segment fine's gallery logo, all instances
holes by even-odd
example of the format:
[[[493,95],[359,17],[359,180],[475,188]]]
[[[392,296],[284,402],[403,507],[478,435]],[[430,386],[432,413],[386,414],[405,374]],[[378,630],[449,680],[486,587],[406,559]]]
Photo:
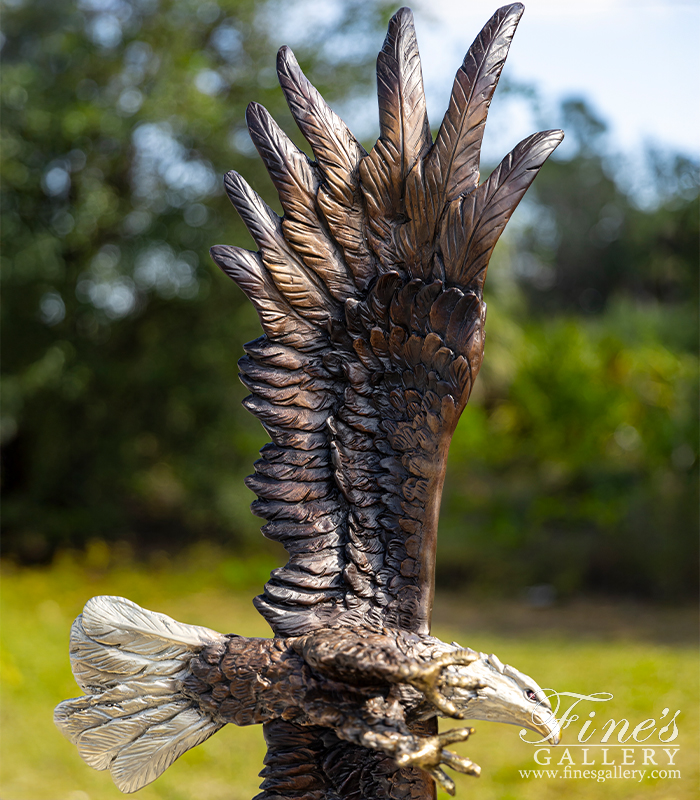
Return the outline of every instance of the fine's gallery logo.
[[[534,738],[530,731],[520,730],[521,740],[535,746],[534,760],[537,765],[548,769],[520,769],[522,778],[580,778],[602,782],[609,779],[679,779],[682,775],[676,764],[676,757],[680,747],[675,743],[679,735],[677,720],[681,711],[664,707],[658,716],[639,721],[611,715],[612,707],[598,705],[613,700],[613,694],[604,692],[587,695],[572,692],[558,692],[547,688],[544,692],[552,708],[551,712],[542,702],[532,711],[533,722],[540,724],[554,721],[554,733],[559,735],[568,730],[567,741],[555,747],[548,743],[550,737]],[[587,704],[597,704],[593,709]]]

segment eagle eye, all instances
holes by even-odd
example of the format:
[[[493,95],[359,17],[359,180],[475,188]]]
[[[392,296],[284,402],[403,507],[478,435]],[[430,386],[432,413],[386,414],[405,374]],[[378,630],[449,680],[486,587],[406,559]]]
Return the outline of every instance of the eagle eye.
[[[527,698],[531,701],[533,702],[537,702],[537,700],[536,693],[531,689],[527,689],[525,693]]]

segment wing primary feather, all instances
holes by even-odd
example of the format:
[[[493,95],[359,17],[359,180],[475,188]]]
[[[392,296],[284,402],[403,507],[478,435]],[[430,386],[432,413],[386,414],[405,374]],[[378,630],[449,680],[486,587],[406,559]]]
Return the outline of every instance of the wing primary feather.
[[[492,252],[510,217],[546,160],[563,139],[564,132],[557,130],[535,133],[519,143],[503,160],[476,192],[453,201],[449,206],[441,227],[440,243],[449,282],[466,287],[475,281],[480,292],[483,288],[487,266]]]
[[[218,245],[211,248],[210,253],[217,266],[236,283],[249,298],[258,312],[264,332],[280,345],[284,345],[303,351],[317,349],[327,344],[327,335],[322,329],[297,313],[279,291],[258,254],[233,246]]]
[[[393,143],[400,155],[399,180],[403,181],[415,162],[432,144],[424,93],[421,65],[411,10],[403,7],[391,19],[383,46],[377,58],[377,80],[379,107],[380,137]]]
[[[403,7],[392,17],[384,44],[377,58],[377,78],[380,126],[380,137],[370,155],[360,163],[361,184],[367,210],[367,234],[370,245],[385,270],[401,269],[393,243],[394,229],[404,210],[404,181],[415,164],[429,149],[432,143],[425,101],[420,60],[411,11]]]
[[[280,200],[286,214],[304,218],[309,212],[309,198],[314,199],[318,186],[318,179],[314,172],[314,167],[307,157],[281,129],[262,105],[251,101],[246,110],[246,120],[252,140],[260,155],[280,196]]]
[[[294,118],[311,146],[323,176],[323,181],[317,192],[317,202],[331,234],[341,248],[356,285],[361,290],[365,290],[378,271],[375,260],[367,244],[365,233],[365,213],[359,183],[359,166],[366,153],[344,123],[330,108],[304,75],[289,48],[285,46],[279,50],[277,63],[279,80]]]
[[[334,197],[346,206],[353,205],[353,179],[359,162],[366,152],[339,117],[329,106],[302,72],[291,49],[285,46],[281,48],[278,54],[277,67],[280,83],[291,111],[301,131],[311,146],[315,156],[327,179],[329,187]]]
[[[225,178],[225,187],[231,201],[249,230],[260,250],[264,264],[281,294],[297,309],[303,309],[303,315],[314,322],[325,325],[330,316],[339,316],[340,308],[330,295],[324,283],[313,271],[308,269],[285,239],[280,219],[236,171],[230,171]]]
[[[479,156],[488,109],[506,59],[509,47],[524,8],[522,4],[517,3],[498,9],[474,41],[456,75],[448,108],[425,166],[425,178],[430,191],[437,194],[437,217],[446,203],[477,185],[479,178]]]
[[[286,135],[263,107],[255,102],[247,107],[246,118],[251,137],[266,166],[278,193],[285,215],[281,225],[286,239],[301,257],[306,265],[322,279],[335,299],[342,301],[356,294],[357,290],[338,247],[320,218],[316,198],[320,182],[317,167],[308,158]]]

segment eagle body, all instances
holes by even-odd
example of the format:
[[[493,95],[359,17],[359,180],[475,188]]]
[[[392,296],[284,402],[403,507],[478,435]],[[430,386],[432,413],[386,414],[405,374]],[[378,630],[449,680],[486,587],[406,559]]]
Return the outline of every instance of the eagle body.
[[[401,718],[415,723],[423,697],[422,693],[408,684],[401,684],[401,665],[428,660],[442,651],[442,643],[432,637],[415,635],[396,629],[386,629],[382,632],[366,628],[343,628],[321,629],[308,636],[267,639],[230,635],[204,649],[190,661],[191,674],[183,683],[183,693],[195,700],[203,711],[221,722],[242,725],[262,723],[280,718],[301,725],[323,725],[334,728],[341,728],[347,715],[354,714],[358,706],[367,706],[367,713],[380,725],[382,708],[392,720]],[[390,713],[385,706],[390,695],[396,706]]]
[[[314,156],[310,158],[291,141],[262,106],[252,102],[245,113],[250,134],[278,192],[284,216],[278,216],[235,171],[225,175],[225,189],[256,243],[256,253],[225,244],[211,248],[212,259],[245,293],[259,313],[263,336],[245,345],[240,377],[251,393],[243,403],[271,436],[246,484],[257,496],[251,511],[266,520],[262,534],[285,545],[288,563],[273,571],[255,605],[273,629],[274,639],[249,639],[182,624],[116,596],[90,599],[70,634],[73,671],[85,695],[58,705],[55,721],[91,766],[109,771],[120,790],[135,791],[161,774],[177,757],[227,724],[263,724],[268,747],[261,800],[372,800],[435,797],[435,781],[451,793],[455,786],[442,767],[477,776],[480,768],[446,746],[469,738],[471,727],[437,734],[436,717],[491,720],[527,727],[556,742],[559,730],[544,692],[530,678],[491,656],[430,637],[438,516],[450,441],[483,360],[486,311],[483,292],[489,258],[510,216],[563,134],[547,130],[524,139],[480,184],[480,150],[488,109],[523,7],[518,3],[498,9],[477,37],[456,74],[449,105],[434,142],[427,116],[420,62],[411,12],[403,8],[392,18],[377,64],[380,136],[369,154],[304,76],[289,47],[280,49],[276,70],[290,109]]]

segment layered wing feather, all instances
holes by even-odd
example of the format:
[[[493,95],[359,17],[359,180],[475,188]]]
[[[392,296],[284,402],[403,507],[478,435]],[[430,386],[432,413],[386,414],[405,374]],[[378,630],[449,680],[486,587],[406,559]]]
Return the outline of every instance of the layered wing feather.
[[[434,146],[430,142],[418,51],[410,12],[403,8],[392,20],[377,66],[380,107],[380,137],[369,156],[303,75],[288,48],[279,52],[278,72],[288,103],[317,160],[313,163],[293,145],[259,105],[248,108],[250,132],[279,193],[285,216],[280,220],[234,172],[227,175],[227,190],[261,251],[255,254],[228,247],[212,248],[213,258],[239,285],[258,309],[265,336],[245,346],[247,354],[240,362],[242,380],[252,392],[245,404],[269,432],[272,442],[264,448],[247,485],[258,495],[252,511],[268,520],[262,533],[285,544],[290,562],[273,572],[256,604],[279,636],[294,635],[331,624],[393,626],[427,633],[432,602],[437,522],[449,442],[482,363],[485,310],[482,293],[488,259],[505,224],[541,165],[561,139],[561,132],[537,133],[516,147],[482,186],[478,186],[479,151],[486,115],[522,6],[500,8],[475,41],[457,75],[449,107]]]
[[[386,38],[377,60],[377,82],[379,103],[380,137],[368,158],[362,160],[360,167],[361,183],[367,211],[367,234],[370,245],[384,270],[399,268],[393,243],[391,225],[403,211],[402,204],[405,179],[418,160],[430,149],[432,143],[424,95],[421,66],[411,11],[403,7],[390,21]]]
[[[483,288],[488,262],[492,252],[510,217],[546,160],[563,139],[563,132],[557,130],[536,133],[524,140],[516,146],[478,189],[454,200],[449,204],[442,220],[439,243],[448,280],[453,283],[466,285],[476,281],[479,289]]]
[[[474,41],[456,75],[448,107],[425,170],[426,179],[432,187],[440,206],[478,185],[480,152],[488,110],[502,71],[515,30],[524,10],[522,4],[517,3],[498,9]]]
[[[417,163],[406,181],[406,212],[408,222],[401,232],[401,251],[407,260],[415,263],[415,271],[423,276],[429,275],[432,265],[428,257],[436,230],[447,203],[464,193],[472,191],[478,184],[480,151],[488,110],[505,62],[510,44],[524,9],[520,3],[499,8],[474,41],[456,75],[449,104],[433,147],[426,159]]]
[[[279,50],[277,66],[279,81],[293,116],[312,149],[324,178],[317,195],[317,204],[331,233],[340,246],[358,287],[364,290],[376,273],[375,259],[368,247],[364,235],[364,213],[359,186],[358,163],[367,154],[341,119],[330,108],[304,75],[290,49],[285,46]]]
[[[339,309],[319,276],[305,265],[297,250],[292,247],[285,238],[281,219],[251,188],[238,173],[231,171],[225,178],[225,188],[232,203],[242,218],[260,250],[265,267],[280,292],[299,313],[312,322],[324,325],[330,315],[339,313]]]
[[[342,301],[356,294],[357,290],[339,247],[317,214],[316,199],[321,181],[320,170],[299,150],[274,121],[266,110],[258,104],[250,103],[246,115],[251,136],[266,166],[279,195],[284,212],[282,228],[285,237],[301,257],[305,265],[316,273],[324,282],[333,298]]]
[[[267,747],[261,792],[253,800],[362,800],[415,800],[435,795],[433,780],[417,767],[398,769],[393,757],[339,740],[330,729],[298,725],[278,719],[262,725]],[[431,734],[437,731],[427,730]]]

